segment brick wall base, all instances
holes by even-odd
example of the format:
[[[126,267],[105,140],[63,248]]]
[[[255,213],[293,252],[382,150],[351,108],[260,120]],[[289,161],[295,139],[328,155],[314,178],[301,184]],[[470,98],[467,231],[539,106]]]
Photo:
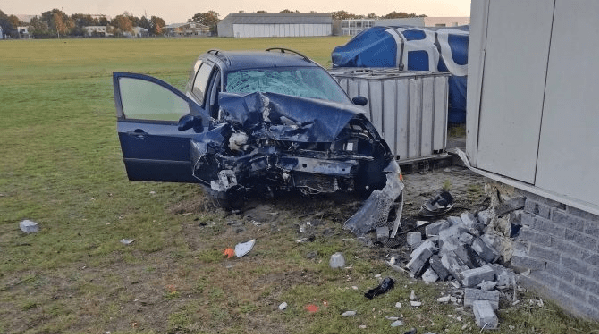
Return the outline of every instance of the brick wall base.
[[[524,209],[521,215],[521,228],[518,237],[513,241],[511,263],[513,267],[523,270],[530,269],[530,275],[522,275],[523,284],[553,300],[567,311],[579,316],[599,320],[599,217],[573,207],[526,192],[520,192],[526,198]]]

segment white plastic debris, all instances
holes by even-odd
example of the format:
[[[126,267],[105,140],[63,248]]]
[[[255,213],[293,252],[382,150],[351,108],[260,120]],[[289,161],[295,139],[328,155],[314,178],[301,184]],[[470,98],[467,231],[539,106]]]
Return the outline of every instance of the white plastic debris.
[[[423,304],[422,303],[418,301],[412,301],[414,300],[410,301],[410,305],[413,307],[419,307]]]
[[[289,305],[285,302],[284,302],[280,304],[278,308],[281,310],[283,310],[287,308],[288,306]]]
[[[413,289],[410,294],[410,300],[415,300],[417,299],[415,293]]]
[[[446,295],[448,296],[441,297],[436,300],[440,303],[449,303],[449,302],[451,299],[451,295]]]
[[[401,302],[396,302],[395,307],[397,308],[401,308],[402,306]]]
[[[39,227],[38,224],[32,221],[28,220],[24,220],[20,222],[20,228],[22,232],[29,233],[34,233],[39,231]]]
[[[136,240],[132,239],[124,239],[120,240],[121,243],[125,245],[129,245],[133,243]]]
[[[395,316],[386,316],[384,317],[388,320],[394,321],[399,320],[399,317]]]
[[[331,268],[340,268],[344,266],[345,265],[345,261],[342,253],[340,252],[336,252],[338,253],[333,254],[330,259],[329,264]]]
[[[402,326],[403,324],[402,320],[398,320],[394,321],[391,325],[391,327],[395,327]]]
[[[234,249],[236,257],[242,257],[246,255],[253,247],[256,241],[257,240],[253,239],[246,242],[237,244]]]
[[[352,317],[356,315],[356,311],[347,311],[341,314],[343,315],[341,316],[346,317]]]

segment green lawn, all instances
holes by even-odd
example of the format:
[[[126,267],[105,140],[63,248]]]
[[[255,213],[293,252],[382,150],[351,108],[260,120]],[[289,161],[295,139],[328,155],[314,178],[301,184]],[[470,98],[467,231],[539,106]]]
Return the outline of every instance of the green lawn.
[[[478,333],[468,310],[463,315],[452,306],[436,304],[441,286],[429,286],[390,271],[381,260],[385,254],[367,249],[339,228],[349,209],[342,204],[304,199],[304,208],[292,201],[273,201],[279,216],[266,215],[261,224],[251,224],[252,218],[232,216],[213,206],[196,185],[160,183],[131,183],[126,178],[116,131],[111,73],[115,71],[139,72],[155,76],[183,89],[189,68],[198,55],[210,49],[240,50],[282,46],[300,51],[328,68],[333,47],[347,43],[347,38],[293,38],[285,39],[80,39],[0,41],[0,230],[0,333],[102,333],[106,332],[183,333],[328,333],[401,332],[417,326],[420,332]],[[501,312],[501,333],[596,333],[597,325],[563,315],[556,307],[535,308],[526,303],[526,307],[508,308]],[[361,292],[376,285],[375,273],[397,277],[397,289],[372,301],[366,301]],[[322,220],[313,243],[298,243],[297,225],[318,212]],[[240,259],[223,259],[223,249],[255,237],[259,242],[249,255]],[[410,290],[416,290],[425,305],[420,309],[394,309],[396,300],[406,304]],[[337,271],[328,268],[328,259],[335,251],[343,251],[351,268]],[[26,235],[19,231],[19,221],[27,219],[40,223],[40,233]],[[401,315],[406,325],[399,329],[390,327],[384,315]],[[340,313],[350,308],[358,311],[356,318],[340,318]],[[313,315],[303,310],[306,304],[316,304],[321,309]],[[283,313],[276,308],[284,300],[291,306]],[[120,239],[136,239],[132,245],[124,246]],[[316,259],[306,258],[307,253],[317,251]],[[365,331],[357,327],[362,323],[370,328]],[[462,315],[463,320],[457,321],[453,315]],[[234,221],[245,221],[242,227]],[[350,288],[359,286],[359,293]]]

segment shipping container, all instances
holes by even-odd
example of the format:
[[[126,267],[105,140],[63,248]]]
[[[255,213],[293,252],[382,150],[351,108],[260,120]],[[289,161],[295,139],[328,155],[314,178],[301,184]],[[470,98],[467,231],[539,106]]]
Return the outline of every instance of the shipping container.
[[[367,116],[385,140],[398,160],[405,161],[430,157],[444,152],[446,146],[447,128],[448,92],[448,79],[451,73],[435,72],[414,72],[400,71],[395,68],[337,68],[329,71],[350,97],[362,96],[368,98],[368,105],[364,107]]]

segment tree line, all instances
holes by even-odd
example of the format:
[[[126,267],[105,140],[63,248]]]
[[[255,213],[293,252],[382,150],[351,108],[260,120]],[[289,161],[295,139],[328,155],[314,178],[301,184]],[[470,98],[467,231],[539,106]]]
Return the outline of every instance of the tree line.
[[[70,16],[58,9],[54,9],[32,18],[29,23],[21,22],[16,15],[8,15],[0,10],[0,25],[5,35],[15,38],[22,37],[17,29],[20,26],[28,26],[29,35],[36,38],[77,37],[87,36],[88,33],[85,27],[92,26],[109,26],[113,28],[109,33],[117,37],[124,36],[125,33],[132,32],[133,27],[138,27],[147,29],[150,36],[159,36],[164,34],[165,21],[157,16],[143,17],[137,17],[126,12],[116,16],[112,20],[108,20],[106,16],[75,13]],[[97,35],[97,33],[93,33],[92,36]]]
[[[29,26],[29,34],[36,38],[52,38],[68,36],[73,37],[80,37],[87,36],[86,26],[109,26],[113,30],[107,31],[117,37],[123,36],[131,32],[134,27],[148,29],[149,36],[160,36],[164,35],[165,22],[161,17],[155,16],[148,17],[144,16],[138,17],[126,12],[116,16],[112,20],[108,20],[105,16],[76,13],[69,16],[57,8],[32,18],[28,24],[20,21],[16,15],[7,15],[0,9],[0,25],[5,35],[15,38],[22,37],[16,27],[23,26]],[[394,12],[378,17],[374,12],[366,15],[354,14],[342,10],[331,13],[334,20],[361,19],[388,19],[422,17],[427,17],[423,14],[419,15],[414,13]],[[217,32],[217,24],[220,20],[219,14],[212,10],[207,12],[194,14],[188,21],[207,25],[214,36]],[[296,10],[283,9],[280,13],[301,13]],[[268,13],[261,10],[256,13]],[[92,33],[93,36],[98,33]]]

